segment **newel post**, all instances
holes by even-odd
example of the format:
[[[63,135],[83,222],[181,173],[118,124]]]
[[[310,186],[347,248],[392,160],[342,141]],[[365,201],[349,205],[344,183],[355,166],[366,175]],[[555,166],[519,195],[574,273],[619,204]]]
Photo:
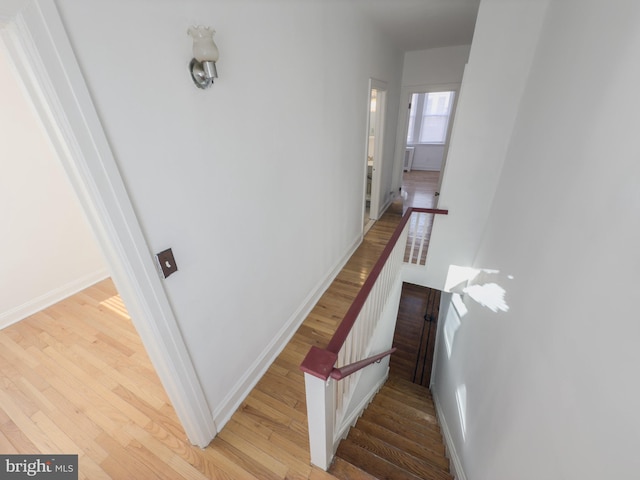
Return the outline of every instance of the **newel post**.
[[[334,453],[334,438],[336,399],[336,381],[329,377],[337,358],[336,354],[313,346],[302,363],[300,369],[305,373],[305,386],[311,463],[316,466],[326,471],[329,467],[332,461]]]
[[[335,387],[336,381],[330,378],[326,381],[305,372],[305,382],[310,451],[310,458],[312,464],[326,471],[329,467],[333,458],[334,452],[335,395]]]

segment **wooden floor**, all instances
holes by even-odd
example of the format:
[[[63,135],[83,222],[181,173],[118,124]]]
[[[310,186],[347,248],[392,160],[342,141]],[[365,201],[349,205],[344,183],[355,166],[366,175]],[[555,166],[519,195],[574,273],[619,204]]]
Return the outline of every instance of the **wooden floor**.
[[[277,479],[333,479],[332,475],[311,466],[309,460],[303,375],[298,368],[311,345],[325,346],[351,303],[400,219],[402,205],[394,204],[369,232],[362,244],[323,296],[289,343],[215,440],[205,449],[190,446],[117,293],[108,279],[58,304],[0,331],[0,453],[62,453],[79,455],[79,478],[84,479]]]
[[[405,208],[409,206],[423,208],[436,208],[436,200],[435,193],[437,189],[440,172],[411,170],[413,171],[403,173],[403,183],[402,188]]]

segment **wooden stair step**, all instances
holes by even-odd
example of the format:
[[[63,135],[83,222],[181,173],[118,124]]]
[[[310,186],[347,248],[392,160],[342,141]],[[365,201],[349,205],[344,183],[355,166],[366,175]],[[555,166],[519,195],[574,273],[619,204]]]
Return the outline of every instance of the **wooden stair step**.
[[[414,394],[423,398],[426,397],[429,401],[433,403],[432,397],[431,393],[428,388],[414,383],[399,376],[390,376],[385,384],[385,385],[394,388],[394,389],[403,391],[409,394]]]
[[[442,443],[442,437],[438,427],[434,425],[429,428],[423,426],[417,425],[413,422],[398,416],[392,412],[374,405],[370,405],[364,413],[361,418],[367,419],[391,431],[417,442],[428,444],[430,449],[436,451],[444,453],[444,446]]]
[[[427,426],[431,425],[439,431],[437,419],[435,412],[427,412],[405,404],[402,402],[379,393],[375,397],[372,404],[391,411],[397,416],[399,416],[417,424]]]
[[[387,429],[368,419],[360,418],[357,423],[356,428],[370,436],[381,439],[397,448],[431,464],[447,471],[449,470],[449,461],[444,455],[444,450],[440,448],[433,450],[429,448],[430,443],[424,443],[412,439]]]
[[[378,393],[382,395],[399,401],[406,405],[419,409],[433,415],[436,414],[434,404],[430,398],[420,397],[389,387],[383,387]]]
[[[348,462],[355,465],[359,465],[362,469],[371,474],[376,478],[382,480],[421,480],[419,477],[399,468],[393,464],[366,449],[361,447],[348,438],[340,442],[336,455]]]
[[[411,395],[415,395],[421,398],[425,398],[433,404],[433,398],[430,391],[428,387],[417,384],[400,376],[390,376],[387,382],[386,381],[386,386],[390,387],[396,390],[399,390]]]
[[[341,480],[378,480],[378,478],[352,464],[338,456],[336,456],[328,471],[330,473],[337,478]]]
[[[427,480],[450,480],[451,478],[447,470],[433,465],[411,455],[378,438],[372,437],[357,428],[353,428],[349,435],[348,440],[354,443],[360,447],[381,458],[401,469],[419,478]],[[367,470],[372,474],[371,470]]]

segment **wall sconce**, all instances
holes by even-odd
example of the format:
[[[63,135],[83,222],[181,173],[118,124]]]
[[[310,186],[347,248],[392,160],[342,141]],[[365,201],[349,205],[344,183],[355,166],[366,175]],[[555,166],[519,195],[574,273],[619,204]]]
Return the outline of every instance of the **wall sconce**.
[[[215,31],[209,27],[201,26],[193,26],[188,29],[188,34],[193,37],[193,58],[189,64],[189,68],[193,80],[197,87],[203,89],[210,87],[213,84],[214,78],[218,78],[216,63],[219,58],[219,51],[213,39]]]

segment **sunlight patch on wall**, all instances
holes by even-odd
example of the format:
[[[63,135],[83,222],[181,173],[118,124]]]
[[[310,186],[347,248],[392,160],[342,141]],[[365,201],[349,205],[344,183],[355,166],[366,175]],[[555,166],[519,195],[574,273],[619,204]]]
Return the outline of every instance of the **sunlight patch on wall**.
[[[458,298],[451,301],[453,302],[455,308],[448,310],[444,326],[444,336],[448,359],[450,359],[452,354],[454,339],[457,331],[461,325],[461,317],[464,316],[459,313],[456,303],[464,307],[465,315],[466,313],[466,309],[459,295],[455,294],[452,296]]]
[[[494,312],[502,311],[505,312],[510,310],[506,300],[506,291],[496,280],[500,273],[500,270],[488,269],[478,269],[470,267],[466,267],[450,265],[445,285],[445,290],[467,296],[482,306],[488,308]],[[515,279],[511,274],[505,277],[509,280]]]
[[[467,400],[467,394],[466,385],[459,385],[456,391],[456,399],[459,416],[461,430],[463,441],[466,441],[466,422]]]
[[[509,307],[505,300],[506,291],[499,285],[495,283],[486,283],[481,285],[473,285],[466,287],[463,291],[471,298],[481,305],[488,308],[494,312],[503,311],[508,311]]]

